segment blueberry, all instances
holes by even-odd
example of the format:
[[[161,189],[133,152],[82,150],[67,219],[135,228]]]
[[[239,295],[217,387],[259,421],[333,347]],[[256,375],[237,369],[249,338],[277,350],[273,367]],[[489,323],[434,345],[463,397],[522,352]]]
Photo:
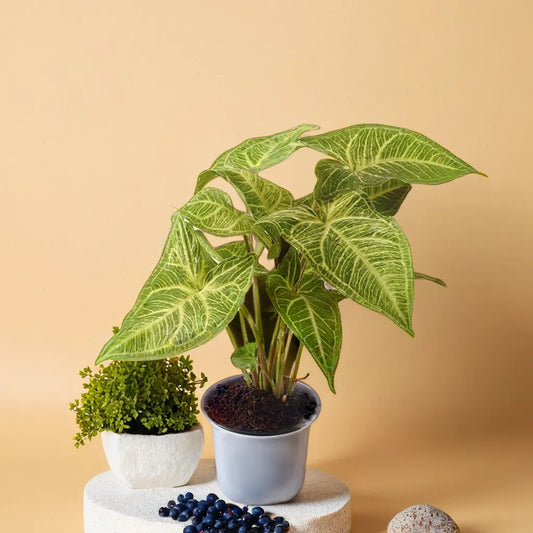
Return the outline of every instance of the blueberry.
[[[168,517],[169,515],[169,508],[167,507],[161,507],[159,510],[159,516],[164,517]]]
[[[173,508],[176,504],[177,503],[173,500],[171,500],[167,503],[167,507],[170,509]]]
[[[224,512],[226,509],[226,503],[224,500],[220,499],[215,502],[215,506],[218,511]]]
[[[284,533],[285,529],[281,524],[277,524],[274,529],[274,533]]]
[[[258,517],[264,514],[264,509],[261,507],[253,507],[251,511],[251,513],[254,517]]]
[[[228,521],[228,528],[232,530],[234,530],[238,528],[239,526],[238,521],[235,519],[233,518]]]
[[[183,494],[179,494],[177,498],[177,500],[179,503],[183,503],[185,502],[185,498]]]
[[[215,529],[219,529],[223,527],[224,527],[225,524],[226,523],[219,519],[214,522],[213,526]]]
[[[186,504],[182,503],[177,503],[174,507],[174,509],[177,509],[179,513],[180,513],[186,510],[187,509]]]
[[[228,521],[232,519],[233,517],[233,515],[231,511],[227,511],[223,513],[222,518],[223,520]]]
[[[214,526],[215,522],[215,518],[214,515],[208,513],[204,518],[202,523],[203,523],[204,526],[210,527]]]
[[[241,519],[242,519],[244,524],[246,525],[250,525],[251,524],[253,520],[253,516],[250,513],[246,512],[242,515]]]
[[[207,510],[208,513],[215,514],[219,512],[217,508],[213,505],[212,505],[208,507]]]
[[[191,515],[186,511],[182,511],[178,516],[178,521],[183,522],[188,521]]]
[[[189,525],[184,528],[183,533],[197,533],[197,531],[196,527],[192,525]]]
[[[236,506],[236,507],[231,509],[231,511],[234,517],[236,518],[240,518],[243,516],[243,512],[240,508]]]
[[[194,517],[200,517],[204,515],[205,514],[205,510],[201,508],[203,507],[198,506],[193,509],[192,513]]]
[[[206,498],[207,503],[213,503],[217,501],[219,499],[217,495],[213,493],[209,493],[206,497]]]
[[[247,529],[245,525],[242,526],[238,528],[240,529],[238,529],[237,533],[247,533]]]
[[[194,499],[190,499],[187,503],[187,509],[191,510],[191,511],[197,507],[198,503],[198,501]]]
[[[193,493],[189,492],[186,492],[184,496],[187,501],[190,500],[192,500],[194,497]]]
[[[260,516],[257,522],[260,525],[264,525],[262,526],[268,525],[272,522],[271,521],[270,517],[264,514]]]
[[[248,506],[243,506],[242,509],[243,513],[247,513],[248,511]]]
[[[171,509],[170,508],[169,515],[172,519],[177,520],[180,513],[180,511],[175,507]]]

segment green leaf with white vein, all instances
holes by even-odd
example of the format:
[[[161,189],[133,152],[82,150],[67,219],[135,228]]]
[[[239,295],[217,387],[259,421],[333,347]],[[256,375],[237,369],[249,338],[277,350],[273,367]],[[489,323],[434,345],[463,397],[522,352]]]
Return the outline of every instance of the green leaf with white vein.
[[[368,195],[376,209],[382,214],[392,216],[397,212],[403,201],[411,189],[411,185],[396,179],[391,179],[378,185],[372,186],[365,185],[354,171],[339,161],[331,159],[323,159],[318,162],[315,168],[315,173],[317,177],[317,183],[314,190],[316,198],[323,201],[329,201],[336,197],[349,191],[358,190],[364,191]]]
[[[231,236],[249,234],[254,234],[269,248],[275,245],[271,237],[263,228],[256,226],[254,221],[249,215],[238,210],[233,205],[230,197],[227,193],[215,188],[207,187],[196,193],[190,201],[180,209],[181,214],[195,227],[208,233],[219,236]],[[279,203],[275,204],[286,206],[291,203]]]
[[[141,360],[160,359],[179,354],[205,343],[223,330],[237,312],[251,284],[252,274],[257,258],[252,254],[223,261],[217,265],[205,250],[206,243],[200,243],[196,230],[178,213],[174,214],[172,227],[160,261],[143,287],[132,310],[127,314],[118,332],[105,345],[97,359],[97,364],[107,360]]]
[[[317,150],[336,159],[354,171],[362,183],[374,186],[395,178],[407,183],[436,184],[447,182],[470,173],[484,175],[443,147],[421,134],[407,129],[390,126],[370,124],[363,124],[348,127],[319,135],[306,137],[301,140],[307,147]]]
[[[221,261],[237,257],[245,257],[248,253],[244,241],[233,241],[228,243],[221,245],[213,249],[215,254],[214,256],[217,261]],[[254,269],[254,274],[257,275],[265,274],[268,270],[258,262],[257,262]]]
[[[215,188],[207,187],[196,193],[186,205],[179,209],[183,216],[195,227],[214,235],[223,236],[228,236],[241,235],[250,233],[254,222],[250,216],[236,209],[233,205],[230,196],[225,192]]]
[[[340,313],[337,300],[333,294],[325,289],[322,281],[313,272],[305,271],[300,279],[297,254],[292,248],[283,261],[278,270],[271,271],[267,276],[267,289],[272,302],[276,310],[298,339],[302,342],[326,377],[331,390],[335,393],[334,382],[334,377],[339,358],[342,341],[342,327]]]
[[[273,166],[283,161],[299,148],[303,146],[300,140],[301,135],[312,130],[318,129],[317,125],[303,124],[296,127],[273,135],[251,138],[228,150],[217,158],[208,170],[201,173],[198,180],[197,191],[218,175],[217,171],[223,169],[237,169],[246,170],[256,173]]]
[[[264,215],[289,206],[293,204],[294,200],[292,194],[287,190],[268,180],[261,177],[255,173],[245,170],[222,170],[216,174],[229,182],[236,190],[249,210],[253,217],[258,218]]]
[[[247,255],[247,251],[246,246],[244,241],[240,240],[241,241],[234,241],[218,246],[214,249],[216,252],[220,260],[224,260],[236,257],[243,257]]]
[[[314,193],[317,200],[329,201],[337,196],[354,190],[361,187],[362,183],[351,169],[339,161],[331,159],[322,159],[315,165],[315,173],[317,178],[317,182],[315,186]]]
[[[408,194],[413,187],[409,184],[396,179],[392,179],[380,185],[363,187],[363,191],[368,195],[377,211],[384,215],[392,216],[396,214]]]
[[[328,204],[323,204],[320,214],[303,207],[297,207],[273,214],[270,218],[278,224],[285,239],[304,255],[311,267],[331,286],[346,297],[389,318],[408,333],[413,334],[411,322],[413,299],[413,270],[410,248],[405,234],[392,217],[381,216],[374,208],[367,196],[355,191],[336,198]]]

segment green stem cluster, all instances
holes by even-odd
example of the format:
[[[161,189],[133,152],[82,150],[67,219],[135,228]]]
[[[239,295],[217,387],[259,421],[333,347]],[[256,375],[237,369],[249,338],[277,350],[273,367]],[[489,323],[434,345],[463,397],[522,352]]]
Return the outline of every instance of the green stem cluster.
[[[264,321],[265,312],[262,304],[259,277],[254,274],[251,289],[253,311],[249,309],[245,301],[239,309],[239,319],[242,344],[238,342],[230,327],[226,330],[235,349],[254,341],[257,346],[256,366],[241,370],[248,385],[260,389],[270,391],[277,397],[285,399],[289,396],[298,380],[298,372],[303,348],[303,344],[297,339],[278,313],[274,313],[274,324],[272,332],[269,338],[265,338]],[[256,239],[255,250],[253,244],[253,237],[246,235],[245,242],[247,250],[254,253],[259,257],[264,249],[262,243]]]

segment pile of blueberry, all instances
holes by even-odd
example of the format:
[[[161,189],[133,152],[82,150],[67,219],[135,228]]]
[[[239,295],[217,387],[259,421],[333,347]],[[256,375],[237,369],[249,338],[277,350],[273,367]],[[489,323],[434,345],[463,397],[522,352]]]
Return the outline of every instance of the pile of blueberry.
[[[226,502],[213,493],[208,494],[206,499],[198,501],[190,491],[185,494],[178,494],[177,502],[172,500],[159,509],[159,516],[164,517],[170,517],[177,521],[184,522],[190,520],[192,525],[184,527],[184,533],[283,533],[288,531],[290,527],[288,522],[282,517],[272,517],[260,507],[254,507],[250,510],[245,506],[241,508],[237,505]]]

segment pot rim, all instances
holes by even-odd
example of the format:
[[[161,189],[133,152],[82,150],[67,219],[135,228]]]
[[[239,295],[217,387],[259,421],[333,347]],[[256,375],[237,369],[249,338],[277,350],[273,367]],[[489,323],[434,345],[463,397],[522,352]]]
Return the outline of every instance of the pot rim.
[[[199,421],[188,430],[179,432],[156,434],[150,434],[130,433],[124,432],[120,433],[107,430],[100,431],[101,436],[103,433],[115,435],[121,438],[142,438],[145,440],[156,437],[158,438],[165,437],[169,438],[172,437],[178,437],[182,435],[186,435],[193,432],[198,431],[203,431],[203,428]]]
[[[261,434],[246,433],[230,429],[221,425],[212,419],[207,413],[205,409],[205,404],[210,394],[219,385],[230,380],[242,379],[242,374],[225,377],[216,382],[206,389],[201,399],[200,405],[201,411],[208,420],[210,424],[225,432],[242,437],[269,439],[278,439],[286,436],[291,435],[308,430],[310,426],[318,417],[321,411],[321,401],[317,392],[309,385],[300,381],[295,384],[299,387],[303,387],[312,394],[317,403],[315,411],[311,417],[303,422],[301,427],[280,433],[270,434],[265,435]]]

